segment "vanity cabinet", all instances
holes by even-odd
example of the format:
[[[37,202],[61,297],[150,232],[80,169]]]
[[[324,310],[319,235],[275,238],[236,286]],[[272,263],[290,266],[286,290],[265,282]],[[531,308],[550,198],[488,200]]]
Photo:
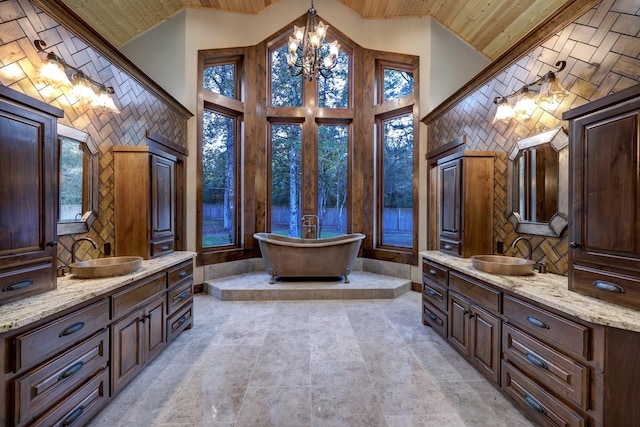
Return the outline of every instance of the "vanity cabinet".
[[[423,259],[423,321],[442,336],[442,327],[427,315],[432,312],[442,317],[448,343],[467,358],[477,370],[495,384],[530,419],[537,425],[552,426],[626,426],[637,425],[640,418],[640,407],[637,403],[637,391],[640,387],[640,370],[637,362],[640,358],[640,333],[592,323],[566,314],[558,308],[556,299],[553,307],[545,305],[544,298],[535,299],[525,298],[512,292],[520,287],[517,278],[492,280],[488,273],[485,280],[480,280],[472,267],[462,260],[451,263],[459,267]],[[443,283],[437,279],[447,277],[445,286],[449,310],[441,311],[428,290]],[[556,293],[546,283],[540,285],[549,293]],[[534,285],[529,277],[525,286],[530,290]],[[435,258],[439,261],[446,256],[439,254]]]
[[[569,120],[570,158],[570,204],[572,208],[569,232],[569,288],[577,292],[640,310],[640,194],[640,182],[637,177],[640,164],[640,85],[638,85],[563,113],[563,119]]]
[[[34,426],[83,426],[151,361],[165,349],[168,343],[193,325],[193,260],[180,256],[178,261],[169,262],[165,268],[158,268],[139,279],[114,288],[112,279],[104,279],[109,289],[99,296],[93,284],[87,284],[91,298],[55,314],[0,335],[0,425],[11,427]],[[82,295],[82,283],[67,283],[50,296],[44,295],[34,297],[41,304],[47,305],[49,297],[53,303]],[[12,306],[10,311],[20,311],[21,307]],[[21,305],[29,305],[26,299]]]
[[[113,318],[117,320],[112,324],[112,385],[114,394],[119,391],[145,367],[166,345],[166,333],[165,329],[166,313],[166,278],[165,273],[159,273],[111,296]]]
[[[429,260],[423,259],[423,265],[422,306],[422,314],[423,324],[431,326],[439,335],[446,339],[448,331],[448,278],[449,270],[445,267]]]
[[[108,329],[109,311],[109,300],[104,298],[26,330],[5,341],[8,350],[11,380],[7,381],[5,390],[14,403],[8,413],[6,425],[18,426],[33,425],[69,425],[73,422],[80,424],[87,421],[109,399],[109,376],[110,346]]]
[[[439,236],[440,240],[439,247],[441,251],[454,255],[466,258],[477,254],[492,254],[493,240],[494,169],[494,152],[459,152],[438,160],[439,170],[439,195],[440,203]]]
[[[137,255],[147,259],[170,253],[174,250],[175,220],[175,157],[161,152],[151,152],[147,146],[113,146],[114,162],[115,249],[116,255]]]
[[[56,288],[57,240],[56,230],[57,218],[57,199],[58,176],[57,172],[58,150],[56,135],[56,121],[64,115],[61,110],[0,85],[0,183],[0,279],[0,304],[38,294]]]

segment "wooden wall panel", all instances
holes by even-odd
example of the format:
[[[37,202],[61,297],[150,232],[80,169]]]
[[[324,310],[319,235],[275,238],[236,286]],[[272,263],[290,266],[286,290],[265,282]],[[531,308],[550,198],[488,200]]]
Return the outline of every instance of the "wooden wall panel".
[[[112,145],[146,145],[144,132],[148,129],[186,147],[187,141],[187,120],[154,94],[109,61],[60,24],[26,0],[7,0],[0,2],[0,83],[64,110],[65,117],[59,122],[87,132],[99,145],[99,216],[87,235],[98,243],[101,252],[106,242],[114,244],[113,211],[113,157],[111,151]],[[35,76],[43,58],[32,45],[35,39],[43,39],[47,44],[46,52],[53,51],[70,64],[80,68],[95,79],[115,88],[115,103],[121,110],[120,114],[106,113],[72,103],[67,89],[59,90],[36,82]],[[70,247],[76,236],[60,236],[58,250],[58,259],[67,264],[70,260]],[[90,251],[90,257],[97,257],[99,253],[83,242],[77,253],[81,260]]]
[[[431,123],[428,132],[428,151],[434,150],[464,133],[467,137],[467,150],[481,151],[488,150],[509,153],[519,139],[561,126],[567,128],[567,123],[561,120],[562,112],[634,85],[640,83],[640,6],[637,1],[603,0],[596,6],[506,69],[496,77],[466,97]],[[495,96],[509,94],[547,72],[554,69],[553,64],[560,60],[568,61],[565,70],[557,74],[569,94],[557,109],[548,112],[539,107],[532,117],[526,120],[513,119],[507,122],[490,123],[497,107],[492,101]],[[496,212],[494,222],[494,241],[504,241],[507,254],[524,255],[518,251],[509,248],[518,235],[507,220],[506,195],[506,162],[496,161],[496,187]],[[568,270],[568,250],[566,237],[556,238],[546,238],[539,236],[529,236],[534,247],[534,259],[546,261],[550,272],[566,275]],[[429,219],[435,215],[431,205],[429,209]]]

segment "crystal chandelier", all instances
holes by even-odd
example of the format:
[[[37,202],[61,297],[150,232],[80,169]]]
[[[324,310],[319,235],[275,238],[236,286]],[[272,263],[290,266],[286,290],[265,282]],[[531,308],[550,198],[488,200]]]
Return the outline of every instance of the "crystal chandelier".
[[[325,24],[321,21],[317,23],[317,13],[314,7],[312,0],[311,5],[307,12],[307,18],[305,27],[299,27],[294,25],[293,35],[289,38],[287,60],[292,75],[296,76],[302,74],[304,78],[310,82],[316,77],[321,74],[325,78],[329,76],[331,71],[335,66],[340,47],[339,43],[335,41],[328,43],[328,52],[323,46],[329,26]]]

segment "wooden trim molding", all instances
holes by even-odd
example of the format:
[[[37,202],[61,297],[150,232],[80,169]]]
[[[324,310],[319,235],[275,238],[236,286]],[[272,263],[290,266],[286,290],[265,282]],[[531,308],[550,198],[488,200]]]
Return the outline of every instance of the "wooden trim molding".
[[[421,122],[427,125],[435,120],[477,89],[539,45],[552,35],[560,30],[600,2],[600,0],[576,0],[566,4],[555,13],[530,31],[510,49],[502,54],[461,88],[422,118]]]
[[[193,117],[192,113],[132,62],[114,46],[99,34],[72,10],[60,0],[31,0],[35,5],[51,16],[62,25],[80,38],[114,64],[120,68],[134,79],[161,99],[176,112],[186,119]]]

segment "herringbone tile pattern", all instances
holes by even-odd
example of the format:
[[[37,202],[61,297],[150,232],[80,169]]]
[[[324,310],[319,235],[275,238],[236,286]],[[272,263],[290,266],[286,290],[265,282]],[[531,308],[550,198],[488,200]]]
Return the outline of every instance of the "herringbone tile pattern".
[[[561,126],[566,129],[568,124],[561,119],[562,113],[567,110],[639,83],[640,79],[640,4],[636,1],[605,0],[515,63],[470,95],[429,125],[428,138],[428,150],[432,150],[445,144],[463,134],[467,134],[467,150],[510,152],[519,139]],[[569,94],[555,110],[537,109],[531,118],[526,120],[514,119],[507,122],[491,123],[496,107],[492,102],[495,96],[510,94],[554,68],[554,63],[564,59],[567,63],[565,70],[557,74]],[[496,169],[494,241],[503,241],[507,249],[517,236],[507,218],[506,197],[506,180],[507,172],[506,157],[496,159]],[[548,271],[566,275],[568,270],[567,248],[567,238],[544,238],[540,236],[530,236],[534,249],[534,259],[547,262]],[[508,249],[507,254],[517,253],[514,249]]]
[[[115,145],[146,145],[144,132],[148,129],[186,147],[187,141],[186,120],[146,88],[110,62],[76,36],[26,0],[9,0],[0,2],[0,83],[35,98],[39,99],[64,110],[65,117],[59,122],[87,132],[100,145],[99,164],[99,216],[87,236],[97,242],[100,252],[106,242],[114,243],[113,206],[113,171],[111,147]],[[122,113],[113,114],[82,106],[74,102],[66,88],[61,90],[36,82],[36,73],[43,59],[32,43],[36,38],[47,42],[46,52],[53,51],[71,65],[82,69],[85,73],[115,89],[115,101]],[[60,236],[58,250],[58,259],[66,263],[70,261],[70,248],[75,236]],[[77,254],[81,259],[90,250],[93,258],[99,254],[87,243],[82,243]]]

